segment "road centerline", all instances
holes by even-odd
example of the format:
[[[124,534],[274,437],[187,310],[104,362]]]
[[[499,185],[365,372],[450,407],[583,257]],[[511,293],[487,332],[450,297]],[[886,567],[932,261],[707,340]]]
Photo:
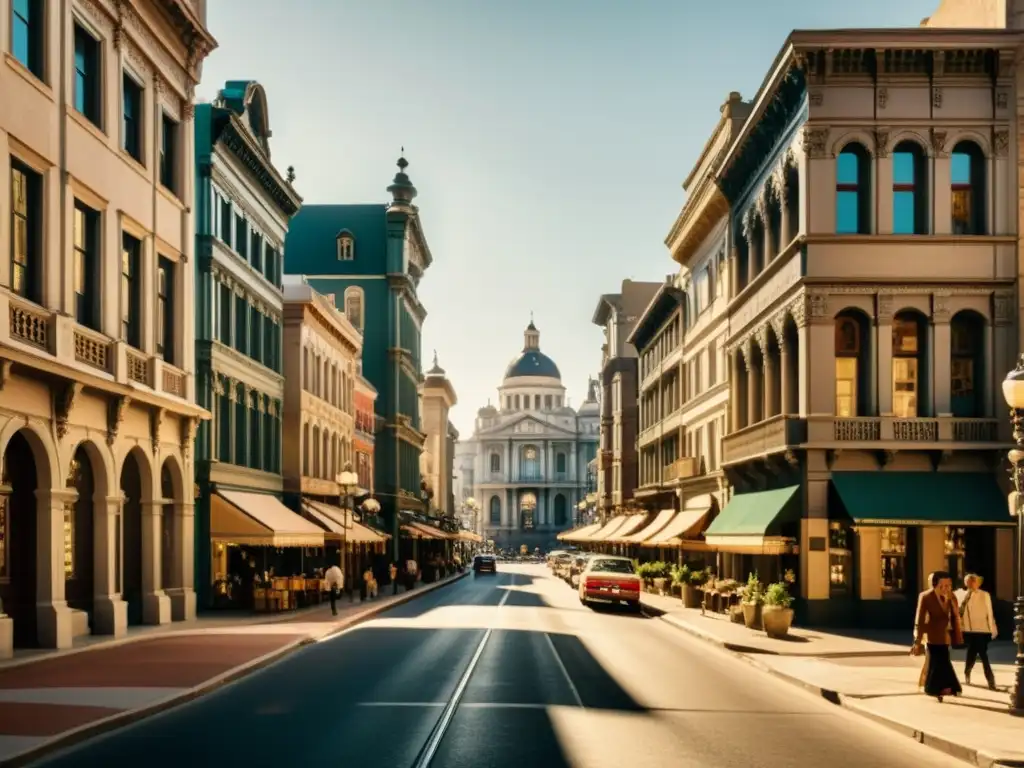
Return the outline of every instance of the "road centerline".
[[[414,768],[428,768],[449,727],[474,671],[480,660],[489,640],[493,633],[493,626],[486,630],[477,647],[468,665],[451,696],[431,734],[414,764]],[[497,608],[502,608],[510,597],[512,591],[507,589],[498,604]],[[510,574],[510,586],[514,586],[515,574]]]
[[[544,636],[558,666],[567,684],[578,707],[582,709],[586,708],[583,703],[577,688],[572,680],[564,663],[553,642],[549,633],[545,632]]]

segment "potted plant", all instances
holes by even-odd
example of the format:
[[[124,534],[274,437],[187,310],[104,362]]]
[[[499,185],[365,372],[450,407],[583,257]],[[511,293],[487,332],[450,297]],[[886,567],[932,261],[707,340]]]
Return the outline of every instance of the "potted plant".
[[[732,610],[732,602],[740,587],[739,583],[733,579],[721,579],[715,582],[714,589],[717,596],[713,605],[714,610],[729,613],[734,621],[737,620]],[[742,623],[742,612],[739,613],[739,622]]]
[[[653,593],[665,596],[666,588],[670,575],[670,564],[660,561],[651,564]]]
[[[681,596],[685,602],[685,589],[690,577],[690,570],[685,564],[681,566],[677,565],[672,567],[671,572],[671,590],[673,596]]]
[[[700,608],[703,601],[703,594],[701,589],[707,581],[707,576],[705,571],[701,570],[693,570],[688,573],[688,579],[683,588],[683,605],[687,608]]]
[[[761,629],[761,617],[763,602],[763,587],[756,572],[749,575],[742,602],[743,621],[746,627],[752,629]]]
[[[645,591],[650,591],[653,579],[652,564],[654,563],[646,562],[639,565],[636,569],[637,575],[641,578]]]
[[[764,593],[761,619],[766,634],[770,637],[781,638],[786,636],[792,624],[794,612],[791,607],[792,599],[785,582],[778,582],[770,585]]]

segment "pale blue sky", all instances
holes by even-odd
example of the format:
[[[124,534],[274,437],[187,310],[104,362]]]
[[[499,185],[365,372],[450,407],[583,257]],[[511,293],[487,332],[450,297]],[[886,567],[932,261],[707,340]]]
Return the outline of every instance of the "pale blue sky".
[[[384,202],[400,147],[404,145],[434,263],[421,284],[421,298],[429,313],[424,329],[425,368],[434,347],[460,398],[452,420],[467,438],[477,409],[495,397],[505,367],[522,347],[522,332],[533,309],[543,348],[559,365],[573,405],[583,402],[587,380],[600,366],[601,331],[589,322],[600,294],[617,291],[622,279],[659,280],[674,270],[663,241],[685,198],[681,186],[718,117],[719,107],[731,89],[751,98],[792,28],[914,27],[938,5],[938,0],[861,0],[851,3],[810,0],[524,0],[289,0],[209,0],[209,28],[221,45],[205,63],[199,95],[210,99],[228,79],[257,79],[267,90],[275,165],[296,167],[298,192],[310,203]]]

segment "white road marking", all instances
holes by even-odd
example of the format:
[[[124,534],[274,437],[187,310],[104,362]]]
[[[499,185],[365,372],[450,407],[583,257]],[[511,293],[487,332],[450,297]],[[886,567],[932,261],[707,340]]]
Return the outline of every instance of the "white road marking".
[[[367,707],[401,707],[424,708],[443,707],[447,706],[447,702],[372,702],[359,702],[356,706]]]
[[[440,717],[429,739],[420,754],[413,768],[428,768],[453,718],[468,685],[473,672],[478,663],[493,632],[493,627],[487,629],[476,649],[471,660]],[[511,590],[506,590],[498,604],[497,608],[504,606],[511,594]],[[511,573],[510,586],[514,586],[514,577]]]
[[[561,671],[572,694],[579,708],[586,709],[576,687],[573,682],[549,634],[545,632],[544,636],[552,652],[558,666]]]
[[[556,707],[558,705],[551,705],[536,703],[507,703],[485,702],[477,703],[464,703],[459,706],[465,709],[530,709],[545,710]]]

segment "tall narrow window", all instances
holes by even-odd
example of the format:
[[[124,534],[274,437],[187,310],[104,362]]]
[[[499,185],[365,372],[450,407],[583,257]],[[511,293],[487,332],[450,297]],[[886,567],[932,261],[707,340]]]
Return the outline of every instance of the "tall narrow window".
[[[141,242],[127,233],[122,233],[121,279],[121,338],[136,349],[141,347],[140,299],[141,281],[140,267],[141,263]]]
[[[222,388],[217,397],[218,421],[217,425],[218,431],[218,460],[225,463],[232,463],[232,404],[228,392]]]
[[[848,316],[838,316],[835,322],[835,361],[836,395],[835,412],[837,417],[846,418],[859,416],[858,401],[858,391],[860,344],[860,326],[855,318]]]
[[[556,456],[556,472],[560,474],[566,473],[567,469],[567,461],[566,454],[562,453],[558,453]]]
[[[361,287],[352,287],[346,288],[344,298],[345,314],[354,327],[361,331],[364,329],[364,320],[363,291]]]
[[[143,108],[144,101],[142,86],[131,76],[126,71],[123,75],[123,110],[122,145],[124,150],[139,163],[144,164],[143,151],[143,127],[144,123]]]
[[[893,154],[893,233],[898,234],[926,234],[928,230],[928,216],[926,186],[927,170],[927,159],[919,144],[905,140],[897,145]]]
[[[13,56],[38,78],[42,80],[44,76],[44,14],[43,0],[13,0],[11,40]]]
[[[251,233],[250,261],[253,268],[260,272],[263,270],[262,258],[263,252],[263,239],[261,234],[254,230]]]
[[[248,259],[248,229],[246,219],[240,214],[236,214],[235,219],[235,238],[234,247],[238,254],[244,259]]]
[[[263,315],[256,308],[251,308],[249,331],[249,345],[248,354],[252,359],[262,363],[264,361],[261,349]]]
[[[985,234],[987,230],[987,212],[984,195],[986,186],[985,179],[986,160],[978,145],[970,141],[961,141],[955,146],[951,156],[951,189],[952,233],[959,235],[978,235]]]
[[[219,284],[219,295],[218,299],[219,309],[219,324],[220,326],[219,341],[224,344],[230,346],[232,334],[232,292],[229,286],[223,283]]]
[[[920,324],[918,316],[912,313],[902,313],[895,318],[892,328],[892,341],[893,413],[899,418],[916,418],[919,414],[919,400],[921,385],[919,378],[921,349],[920,344]]]
[[[953,416],[963,418],[984,418],[985,405],[982,396],[985,388],[980,380],[984,373],[983,359],[985,322],[981,316],[971,311],[961,311],[951,319],[951,352],[950,385],[951,409]]]
[[[100,296],[99,285],[99,213],[93,210],[76,200],[73,215],[74,284],[75,316],[78,323],[90,328],[99,330],[99,317],[98,308]]]
[[[350,261],[354,259],[354,238],[346,229],[337,235],[337,256],[338,260],[346,261]]]
[[[17,294],[31,301],[41,304],[41,272],[42,180],[40,176],[12,158],[11,163],[11,193],[12,197],[11,216],[11,288]]]
[[[248,347],[248,323],[249,305],[245,298],[235,295],[235,332],[233,342],[233,348],[242,353],[247,353]]]
[[[157,353],[168,363],[175,364],[175,323],[174,298],[175,263],[168,259],[160,257],[157,272]]]
[[[248,436],[250,443],[249,462],[248,466],[257,469],[264,469],[261,464],[262,456],[263,452],[260,445],[265,438],[261,433],[261,421],[260,404],[262,400],[262,395],[254,393],[252,406],[249,412],[250,423]]]
[[[870,234],[870,178],[870,156],[865,148],[859,143],[851,143],[844,147],[837,158],[836,173],[836,232],[840,234]]]
[[[166,114],[162,114],[161,123],[160,181],[167,190],[177,193],[177,159],[178,123]]]
[[[74,90],[73,94],[75,109],[96,126],[102,128],[101,113],[101,69],[100,42],[82,26],[75,24],[74,31]]]
[[[220,214],[220,231],[219,233],[221,241],[230,247],[233,245],[232,230],[233,218],[231,201],[227,199],[221,199],[220,205],[221,209]]]

